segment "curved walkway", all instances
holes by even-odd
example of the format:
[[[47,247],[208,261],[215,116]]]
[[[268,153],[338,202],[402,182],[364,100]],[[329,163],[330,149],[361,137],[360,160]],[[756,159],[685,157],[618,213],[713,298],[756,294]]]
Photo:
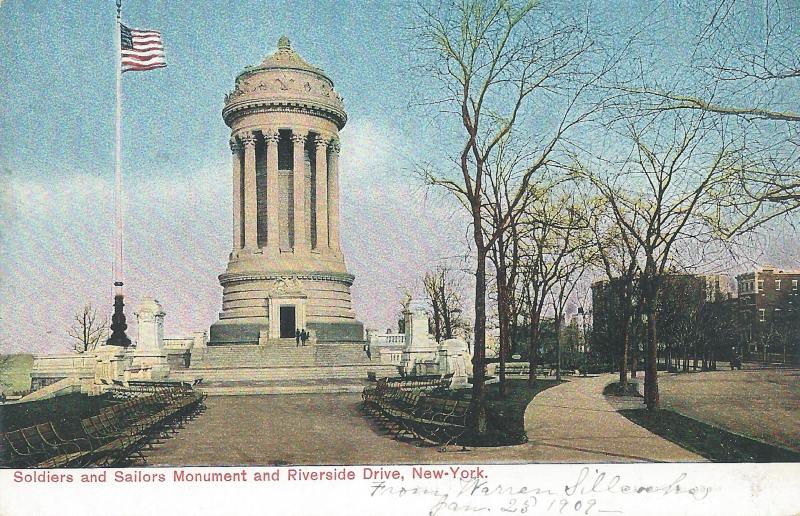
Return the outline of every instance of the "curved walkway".
[[[528,406],[525,413],[525,427],[529,440],[528,445],[534,447],[534,456],[551,458],[557,462],[705,462],[704,458],[662,438],[635,424],[617,412],[603,396],[603,388],[618,377],[613,374],[607,374],[594,377],[582,378],[578,377],[539,393]]]

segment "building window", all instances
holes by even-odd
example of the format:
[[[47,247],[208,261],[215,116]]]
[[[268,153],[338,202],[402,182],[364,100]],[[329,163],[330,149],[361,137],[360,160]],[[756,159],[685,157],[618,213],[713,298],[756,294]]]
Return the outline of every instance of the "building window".
[[[775,282],[775,289],[776,291],[780,291],[781,289],[781,281],[780,279],[776,279]]]
[[[764,288],[764,280],[758,280],[757,283],[757,291],[761,292]]]
[[[765,317],[765,309],[760,309],[758,310],[759,314],[759,321],[761,322],[765,322],[766,318]]]
[[[792,282],[792,289],[793,291],[797,291],[798,289],[798,281],[797,279],[793,279]]]

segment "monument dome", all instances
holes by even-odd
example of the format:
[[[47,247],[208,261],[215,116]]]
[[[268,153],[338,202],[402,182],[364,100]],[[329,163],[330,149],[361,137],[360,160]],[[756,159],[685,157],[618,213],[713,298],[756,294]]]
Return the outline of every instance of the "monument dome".
[[[338,132],[347,122],[342,98],[334,89],[333,81],[319,68],[310,64],[291,48],[288,38],[278,40],[278,49],[257,65],[247,67],[237,76],[234,90],[226,96],[222,116],[231,131],[230,147],[232,152],[233,241],[227,269],[219,278],[223,291],[223,306],[218,321],[211,328],[209,345],[266,343],[269,339],[294,338],[297,329],[307,329],[320,341],[363,341],[363,325],[355,319],[350,292],[354,277],[347,271],[340,244],[339,205]]]

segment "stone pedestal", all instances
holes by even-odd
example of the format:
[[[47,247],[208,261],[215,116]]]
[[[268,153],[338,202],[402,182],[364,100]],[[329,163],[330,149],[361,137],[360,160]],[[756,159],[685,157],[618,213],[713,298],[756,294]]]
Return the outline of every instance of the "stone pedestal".
[[[142,303],[135,314],[137,318],[138,328],[138,335],[136,347],[133,353],[131,366],[126,373],[126,380],[148,380],[152,381],[165,380],[169,374],[169,367],[163,341],[164,337],[164,332],[163,328],[165,313],[159,302],[154,299],[146,299]]]
[[[439,374],[453,374],[451,388],[455,389],[470,388],[468,381],[468,377],[471,371],[471,359],[469,356],[467,344],[463,339],[454,338],[443,341],[439,344],[438,350],[439,356]]]
[[[405,346],[402,352],[401,365],[406,374],[413,374],[416,363],[435,361],[438,359],[437,344],[428,333],[428,315],[426,311],[426,302],[412,299],[408,302],[404,311],[405,327]]]
[[[96,359],[94,384],[98,393],[103,391],[111,387],[115,381],[125,381],[125,370],[129,368],[131,360],[126,348],[114,345],[103,345],[98,348],[96,352]]]
[[[192,346],[192,350],[202,350],[206,348],[208,341],[207,333],[204,331],[196,331],[192,333],[192,337],[193,341]]]

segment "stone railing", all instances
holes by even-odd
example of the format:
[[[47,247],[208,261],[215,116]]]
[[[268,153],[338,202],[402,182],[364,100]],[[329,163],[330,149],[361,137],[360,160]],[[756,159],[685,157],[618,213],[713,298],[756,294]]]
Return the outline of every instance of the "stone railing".
[[[194,340],[191,336],[186,338],[164,338],[163,341],[165,351],[171,352],[180,351],[188,351],[192,347]]]
[[[405,334],[383,333],[385,334],[374,334],[369,336],[369,346],[373,351],[373,356],[377,355],[381,364],[392,365],[400,365],[402,357],[402,353],[406,343],[406,338]]]
[[[394,334],[390,334],[385,334],[370,335],[370,344],[379,346],[388,344],[405,345],[406,341],[406,336],[402,333]]]
[[[35,391],[65,378],[87,379],[94,378],[96,365],[98,360],[94,352],[88,352],[83,354],[65,353],[50,355],[35,355],[31,373],[31,389]]]
[[[31,374],[44,373],[52,374],[57,373],[70,373],[69,376],[76,371],[86,371],[93,375],[95,366],[97,359],[93,352],[85,354],[68,353],[49,355],[39,355],[35,356]]]

